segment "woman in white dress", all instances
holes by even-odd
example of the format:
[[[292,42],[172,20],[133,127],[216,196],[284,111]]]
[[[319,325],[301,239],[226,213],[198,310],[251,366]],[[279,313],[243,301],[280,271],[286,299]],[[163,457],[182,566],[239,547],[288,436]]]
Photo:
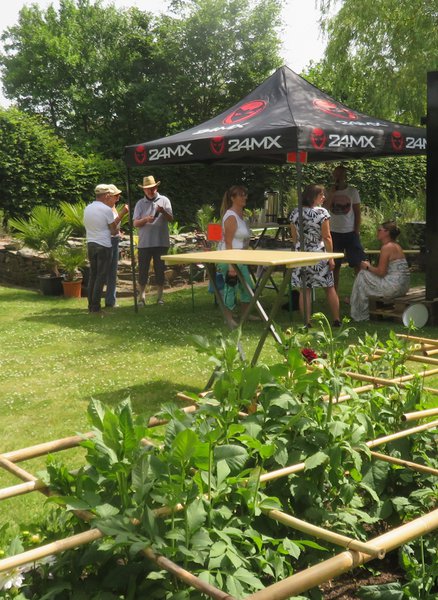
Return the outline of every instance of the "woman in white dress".
[[[371,265],[369,261],[362,261],[360,265],[360,271],[355,279],[350,299],[351,318],[356,321],[364,321],[369,319],[369,297],[380,297],[387,299],[403,295],[410,289],[410,276],[408,264],[402,249],[396,241],[400,231],[394,221],[387,221],[378,227],[377,237],[381,244],[381,249],[377,266]]]
[[[333,248],[330,230],[330,213],[321,206],[325,198],[324,186],[310,184],[304,189],[302,198],[303,210],[302,220],[304,244],[303,251],[312,252],[332,252]],[[310,318],[311,302],[311,288],[320,287],[324,289],[333,319],[333,326],[337,327],[341,326],[339,311],[339,299],[334,284],[333,271],[335,267],[335,263],[333,259],[321,261],[315,265],[292,270],[291,285],[300,289],[299,305],[301,313],[304,314],[304,303],[306,303],[306,316]],[[291,225],[291,235],[296,250],[301,250],[300,241],[300,223],[298,207],[292,211],[289,218]],[[306,295],[304,300],[302,290],[302,278],[303,274],[305,278]]]
[[[223,197],[221,209],[222,225],[222,239],[217,249],[248,249],[251,237],[251,232],[243,217],[243,213],[247,199],[247,188],[240,185],[234,185],[226,191]],[[247,309],[251,298],[248,292],[238,279],[235,269],[229,264],[219,264],[218,269],[223,275],[225,283],[222,294],[225,306],[225,315],[228,325],[232,328],[237,327],[237,323],[234,321],[232,312],[235,308],[237,292],[239,292],[243,315]],[[248,285],[253,288],[251,276],[247,265],[239,265],[239,269]]]

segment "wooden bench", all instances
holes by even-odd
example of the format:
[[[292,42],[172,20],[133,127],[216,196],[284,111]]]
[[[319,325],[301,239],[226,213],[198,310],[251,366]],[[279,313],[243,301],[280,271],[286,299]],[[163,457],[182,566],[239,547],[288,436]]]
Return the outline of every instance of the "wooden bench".
[[[425,295],[425,286],[418,286],[410,289],[405,295],[388,299],[380,297],[370,297],[369,302],[370,316],[378,318],[389,318],[403,323],[403,314],[408,307],[414,304],[421,303],[427,307],[429,314],[429,318],[428,323],[434,325],[436,320],[436,310],[438,306],[438,297],[431,300],[426,300]]]

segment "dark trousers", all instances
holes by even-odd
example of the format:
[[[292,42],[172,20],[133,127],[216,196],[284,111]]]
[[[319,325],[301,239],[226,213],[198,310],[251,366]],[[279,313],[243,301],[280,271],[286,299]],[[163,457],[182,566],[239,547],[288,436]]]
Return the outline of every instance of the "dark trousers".
[[[103,289],[107,279],[108,271],[112,252],[112,248],[103,246],[93,242],[89,242],[87,245],[88,256],[90,267],[90,272],[88,286],[88,308],[90,312],[99,312],[101,308],[101,300]]]
[[[153,260],[156,283],[159,286],[163,286],[165,279],[164,272],[165,274],[165,264],[161,257],[163,255],[167,254],[168,248],[166,247],[153,247],[149,248],[138,248],[139,281],[139,285],[143,287],[145,286],[148,280],[150,266],[151,260]]]
[[[106,286],[105,302],[105,306],[110,307],[115,306],[116,302],[116,296],[117,274],[119,258],[119,236],[112,236],[111,241],[112,242],[111,257],[109,265]]]

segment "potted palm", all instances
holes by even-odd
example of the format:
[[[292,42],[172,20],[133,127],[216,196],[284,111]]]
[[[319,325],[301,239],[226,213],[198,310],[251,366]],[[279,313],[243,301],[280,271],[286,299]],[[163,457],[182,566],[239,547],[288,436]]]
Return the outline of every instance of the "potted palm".
[[[14,236],[21,241],[23,245],[42,254],[46,257],[47,263],[50,273],[39,277],[40,287],[43,294],[48,295],[62,295],[63,291],[62,286],[62,278],[59,271],[59,264],[56,256],[56,252],[60,247],[65,246],[70,235],[71,231],[71,227],[65,220],[62,214],[56,209],[44,206],[35,206],[27,219],[19,218],[9,220],[9,225],[14,230]]]
[[[62,285],[65,297],[81,298],[82,278],[82,274],[80,268],[84,267],[87,261],[87,252],[84,244],[77,246],[73,246],[67,245],[59,248],[55,253],[55,257],[64,274]]]

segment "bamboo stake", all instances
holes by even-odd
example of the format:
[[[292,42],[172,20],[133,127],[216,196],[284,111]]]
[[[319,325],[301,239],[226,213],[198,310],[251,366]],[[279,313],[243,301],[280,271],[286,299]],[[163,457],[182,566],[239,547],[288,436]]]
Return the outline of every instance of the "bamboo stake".
[[[422,472],[427,474],[438,475],[438,470],[427,466],[397,458],[390,456],[371,451],[370,454],[378,460],[380,460],[405,467],[414,470]]]
[[[246,600],[282,600],[299,595],[312,588],[373,559],[366,554],[349,550],[297,573],[288,578],[246,597]],[[410,541],[433,531],[438,528],[438,508],[427,515],[423,516],[369,541],[369,543],[388,552]]]
[[[168,423],[168,419],[161,418],[155,417],[154,416],[150,418],[148,423],[148,427],[154,427],[162,425]],[[195,405],[190,405],[192,406],[183,407],[181,410],[187,414],[190,414],[196,411],[199,408]]]
[[[47,487],[43,482],[39,480],[33,481],[28,481],[24,483],[14,485],[6,488],[0,489],[0,501],[8,498],[14,497],[45,488],[47,489]]]
[[[145,556],[157,564],[157,565],[171,573],[190,586],[198,590],[216,600],[235,600],[234,597],[220,590],[201,580],[197,577],[163,556],[158,556],[149,548],[142,551]]]
[[[434,340],[430,338],[426,338],[403,334],[399,333],[395,335],[400,338],[409,340],[434,346],[438,346],[438,340]]]
[[[81,441],[94,437],[94,432],[89,432],[81,435],[74,436],[52,441],[9,452],[3,453],[2,456],[12,462],[19,462],[45,455],[46,454],[72,448],[78,446]]]
[[[438,359],[427,356],[425,356],[414,354],[410,354],[406,356],[406,361],[418,362],[426,364],[430,364],[437,365],[438,363]],[[385,352],[383,349],[377,349],[376,354],[380,356],[384,356]]]
[[[265,473],[260,476],[260,482],[271,481],[284,476],[303,471],[305,467],[305,462],[297,463],[297,464],[282,468],[278,470],[273,471],[269,473]]]
[[[370,385],[359,386],[353,389],[358,394],[368,391],[372,391],[376,386],[369,384]],[[342,394],[337,398],[333,399],[333,403],[339,403],[348,400],[352,398],[352,394]],[[324,402],[329,400],[329,395],[324,395],[323,398]],[[378,386],[376,387],[380,387],[382,386]]]
[[[402,416],[402,421],[406,421],[417,420],[431,416],[437,415],[438,413],[438,406],[437,408],[427,409],[419,411],[416,411],[408,413],[404,413]]]
[[[383,559],[386,552],[382,549],[354,539],[311,524],[275,509],[262,511],[272,519],[312,536],[349,549],[362,552],[371,556]]]
[[[91,530],[74,535],[24,552],[19,554],[2,559],[0,559],[0,572],[7,571],[20,566],[40,560],[49,556],[55,555],[65,551],[94,541],[103,537],[103,534],[97,529],[91,529]]]
[[[14,464],[13,462],[1,456],[0,457],[0,466],[9,472],[13,474],[19,478],[25,481],[34,481],[38,479],[28,472]]]
[[[366,442],[366,445],[370,448],[390,442],[401,438],[406,437],[415,433],[419,433],[424,431],[438,427],[438,420],[436,420],[410,429],[404,430],[370,441]]]
[[[425,371],[414,374],[407,375],[392,379],[386,379],[368,375],[345,371],[343,374],[348,377],[358,380],[363,381],[367,381],[379,385],[389,386],[390,385],[398,385],[401,383],[412,380],[415,376],[425,377],[435,375],[438,373],[438,369],[431,369]]]

